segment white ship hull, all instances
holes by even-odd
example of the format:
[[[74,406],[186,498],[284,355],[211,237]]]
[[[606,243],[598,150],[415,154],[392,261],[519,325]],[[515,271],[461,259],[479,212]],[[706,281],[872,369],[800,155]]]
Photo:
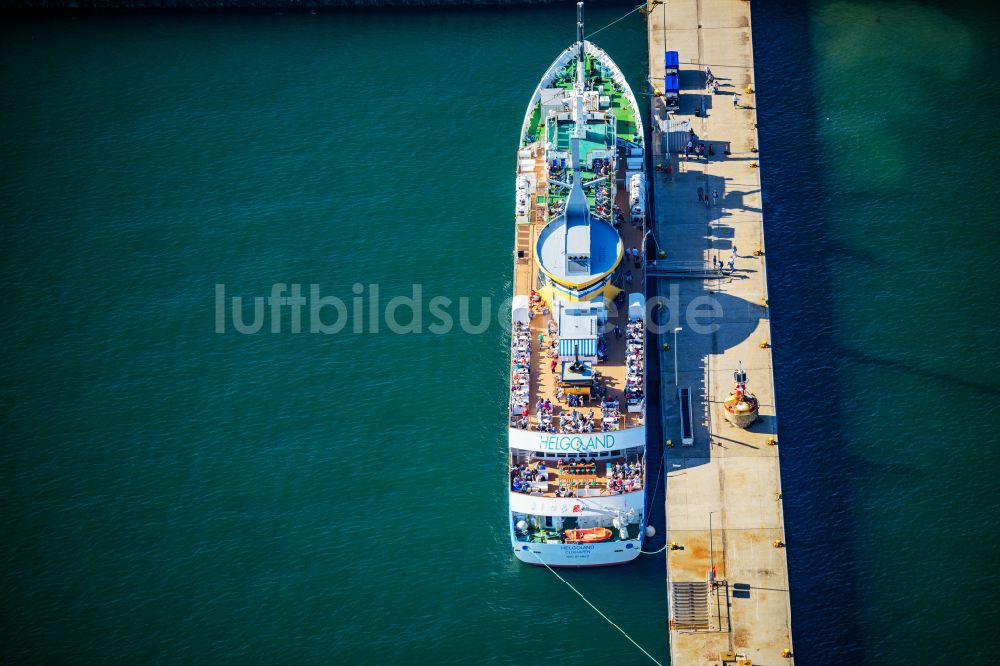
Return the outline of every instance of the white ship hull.
[[[640,554],[641,545],[638,541],[602,543],[596,544],[518,544],[515,540],[514,553],[518,559],[525,563],[539,566],[562,567],[594,567],[624,564],[633,560]]]

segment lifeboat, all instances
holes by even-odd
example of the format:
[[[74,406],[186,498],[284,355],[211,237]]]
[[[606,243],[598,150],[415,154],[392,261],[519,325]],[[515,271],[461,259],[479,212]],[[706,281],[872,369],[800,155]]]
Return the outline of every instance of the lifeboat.
[[[606,541],[611,539],[613,535],[611,529],[600,527],[581,529],[573,529],[565,531],[565,543],[569,544],[576,543],[593,543]]]

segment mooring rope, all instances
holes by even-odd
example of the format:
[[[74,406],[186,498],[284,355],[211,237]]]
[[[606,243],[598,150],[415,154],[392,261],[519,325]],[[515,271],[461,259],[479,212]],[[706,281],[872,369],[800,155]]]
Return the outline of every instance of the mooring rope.
[[[650,499],[650,507],[653,503],[660,486],[659,482],[663,472],[663,467],[665,463],[665,459],[661,459],[661,463],[659,467],[657,479],[654,485],[654,492]],[[652,555],[665,551],[669,544],[665,544],[664,547],[656,551],[644,551],[640,550],[640,554]],[[666,534],[664,534],[664,538],[666,538]]]
[[[656,659],[621,628],[591,602],[578,590],[570,583],[562,577],[553,569],[536,553],[529,548],[528,550],[551,572],[561,581],[569,587],[596,612],[623,635],[642,652],[654,663],[658,666],[662,666],[661,662]]]
[[[632,14],[645,8],[648,4],[641,4],[634,9],[612,22],[605,26],[587,35],[586,35],[585,39],[590,39],[591,37],[623,20]]]

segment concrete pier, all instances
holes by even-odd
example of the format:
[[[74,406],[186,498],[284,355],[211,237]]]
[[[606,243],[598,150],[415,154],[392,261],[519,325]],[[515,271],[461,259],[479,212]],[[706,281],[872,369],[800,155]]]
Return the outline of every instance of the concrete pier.
[[[651,82],[663,91],[665,49],[679,51],[680,106],[669,121],[661,99],[652,96],[653,162],[665,168],[652,173],[657,243],[667,254],[664,265],[706,267],[692,272],[663,270],[656,292],[667,301],[671,319],[659,341],[673,346],[675,326],[677,348],[662,352],[660,363],[664,439],[672,440],[665,449],[667,541],[678,545],[667,551],[671,662],[678,666],[733,663],[794,664],[779,463],[773,378],[756,123],[750,4],[747,0],[673,0],[653,7],[647,15]],[[733,373],[740,361],[747,368],[749,388],[760,401],[760,419],[746,431],[729,424],[722,415],[722,404],[734,386]],[[690,387],[693,403],[693,445],[682,446],[677,387]],[[670,146],[685,146],[688,127],[716,154],[704,160],[666,152]],[[706,65],[720,83],[718,94],[705,90]],[[737,248],[733,271],[727,267],[733,246]],[[713,258],[727,264],[724,270],[715,271]]]

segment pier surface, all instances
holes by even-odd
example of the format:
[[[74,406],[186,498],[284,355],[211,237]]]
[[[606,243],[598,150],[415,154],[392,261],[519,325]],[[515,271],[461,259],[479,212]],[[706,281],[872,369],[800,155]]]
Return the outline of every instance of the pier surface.
[[[664,437],[673,441],[665,449],[667,541],[678,545],[667,552],[671,663],[678,666],[732,663],[793,664],[792,648],[789,591],[781,494],[771,349],[767,292],[755,105],[753,59],[749,2],[742,0],[672,0],[652,8],[647,16],[651,81],[663,90],[664,50],[680,52],[680,107],[668,124],[661,98],[652,97],[654,164],[671,165],[672,173],[653,171],[656,240],[668,257],[657,264],[707,267],[700,271],[663,271],[656,292],[667,301],[671,319],[659,342],[674,345],[674,327],[680,327],[676,349],[662,352],[660,362]],[[748,388],[760,401],[760,419],[746,431],[729,424],[722,415],[722,404],[734,387],[733,373],[740,361],[748,373]],[[676,148],[685,122],[716,154],[705,160],[667,152],[671,144]],[[674,359],[676,355],[677,386],[690,388],[693,399],[693,446],[682,446]],[[734,245],[737,249],[734,270],[713,275],[713,257],[727,264]],[[704,90],[706,65],[722,85],[717,95]],[[715,202],[699,202],[699,188]],[[715,586],[709,582],[712,563],[715,567]],[[715,308],[716,318],[703,316]],[[727,143],[733,154],[723,155]]]

